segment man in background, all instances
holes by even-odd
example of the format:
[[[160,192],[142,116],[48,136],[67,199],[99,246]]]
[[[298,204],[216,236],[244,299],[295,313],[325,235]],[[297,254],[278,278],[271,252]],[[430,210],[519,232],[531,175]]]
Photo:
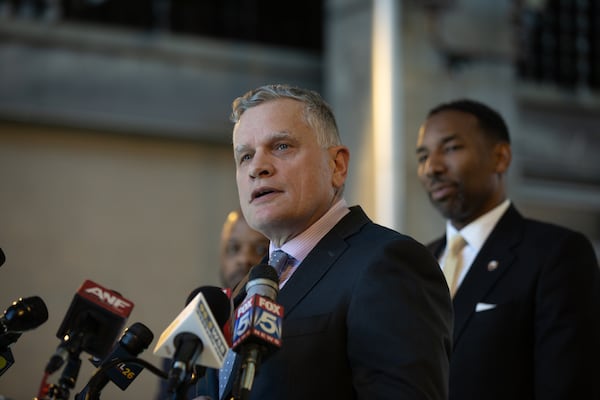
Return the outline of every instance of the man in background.
[[[433,205],[447,220],[445,234],[428,245],[442,266],[453,298],[454,312],[454,336],[450,370],[450,400],[480,399],[493,400],[529,400],[600,399],[598,380],[600,373],[600,272],[594,250],[589,240],[580,233],[558,226],[529,219],[522,216],[506,194],[507,172],[511,162],[511,147],[508,129],[502,117],[490,107],[474,100],[458,100],[439,105],[431,110],[419,131],[417,142],[418,176]]]
[[[236,209],[229,212],[225,220],[222,228],[220,240],[219,267],[219,275],[223,288],[229,295],[232,289],[250,270],[255,265],[259,264],[263,258],[267,255],[269,245],[269,241],[265,236],[249,227],[240,209]],[[166,380],[162,379],[160,382],[156,400],[165,400],[167,395],[166,391],[167,387]],[[167,371],[171,366],[172,359],[164,359],[162,370]],[[188,398],[193,398],[198,390],[194,384],[189,390]],[[202,384],[201,380],[196,384]],[[209,370],[208,374],[214,373]]]
[[[269,240],[262,234],[249,227],[240,209],[236,209],[229,213],[223,225],[220,244],[220,276],[221,282],[224,288],[232,288],[250,271],[251,267],[259,263],[267,255],[269,244]]]

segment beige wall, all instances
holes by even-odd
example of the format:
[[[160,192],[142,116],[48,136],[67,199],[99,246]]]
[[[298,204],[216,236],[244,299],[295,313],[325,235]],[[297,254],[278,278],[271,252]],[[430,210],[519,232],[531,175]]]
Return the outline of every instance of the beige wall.
[[[141,321],[153,331],[156,339],[142,357],[156,365],[161,364],[151,351],[159,335],[183,307],[188,294],[200,285],[218,285],[218,245],[221,224],[229,210],[238,204],[230,146],[84,132],[0,124],[0,246],[6,254],[7,261],[0,269],[0,307],[2,311],[19,297],[40,296],[49,308],[49,320],[37,329],[25,333],[18,342],[11,346],[16,362],[0,379],[0,394],[20,399],[34,398],[46,363],[59,343],[56,332],[76,291],[87,278],[118,292],[136,304],[126,326]],[[159,379],[147,370],[127,390],[127,398],[151,398]],[[80,390],[94,371],[84,352],[77,386]],[[122,397],[123,393],[112,384],[102,392],[106,399],[114,389]]]

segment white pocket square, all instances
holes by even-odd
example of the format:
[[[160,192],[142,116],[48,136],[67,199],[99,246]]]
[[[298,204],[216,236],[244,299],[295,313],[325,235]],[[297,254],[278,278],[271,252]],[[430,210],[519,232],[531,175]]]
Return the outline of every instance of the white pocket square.
[[[488,310],[492,309],[496,307],[496,304],[482,303],[477,303],[476,306],[475,312],[479,312]]]

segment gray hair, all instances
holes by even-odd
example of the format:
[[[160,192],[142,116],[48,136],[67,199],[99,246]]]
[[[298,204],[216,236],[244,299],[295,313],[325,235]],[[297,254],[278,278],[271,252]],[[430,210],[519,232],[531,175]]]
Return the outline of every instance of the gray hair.
[[[283,84],[273,84],[259,87],[248,92],[234,100],[232,104],[232,111],[230,119],[234,124],[238,123],[241,117],[246,110],[266,102],[279,99],[292,99],[300,102],[304,104],[304,114],[305,122],[315,131],[319,145],[325,148],[342,144],[334,114],[331,108],[317,92],[310,90]]]

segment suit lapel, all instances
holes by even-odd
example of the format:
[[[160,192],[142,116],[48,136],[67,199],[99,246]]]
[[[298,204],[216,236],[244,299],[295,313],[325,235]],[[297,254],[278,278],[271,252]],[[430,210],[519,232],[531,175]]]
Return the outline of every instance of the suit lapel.
[[[498,280],[513,264],[516,257],[514,249],[520,240],[524,219],[512,205],[498,222],[485,242],[460,286],[453,300],[454,310],[454,342],[456,343],[468,321],[475,312],[476,304],[481,301],[494,286]]]
[[[351,210],[316,246],[303,261],[279,293],[276,302],[284,306],[284,320],[301,300],[331,267],[347,247],[346,238],[355,233],[370,220],[360,207],[356,206],[350,208]],[[239,369],[240,357],[236,357],[235,365],[227,383],[222,400],[227,399],[233,388],[235,374]],[[232,292],[232,299],[239,298],[240,303],[245,295],[244,287],[248,280],[249,274],[244,277]],[[268,262],[268,256],[262,262]]]
[[[284,319],[288,316],[301,300],[320,280],[327,272],[348,246],[345,239],[359,230],[362,226],[370,221],[360,207],[351,207],[351,212],[346,215],[317,245],[306,257],[280,292],[278,296],[278,302],[284,306]]]

